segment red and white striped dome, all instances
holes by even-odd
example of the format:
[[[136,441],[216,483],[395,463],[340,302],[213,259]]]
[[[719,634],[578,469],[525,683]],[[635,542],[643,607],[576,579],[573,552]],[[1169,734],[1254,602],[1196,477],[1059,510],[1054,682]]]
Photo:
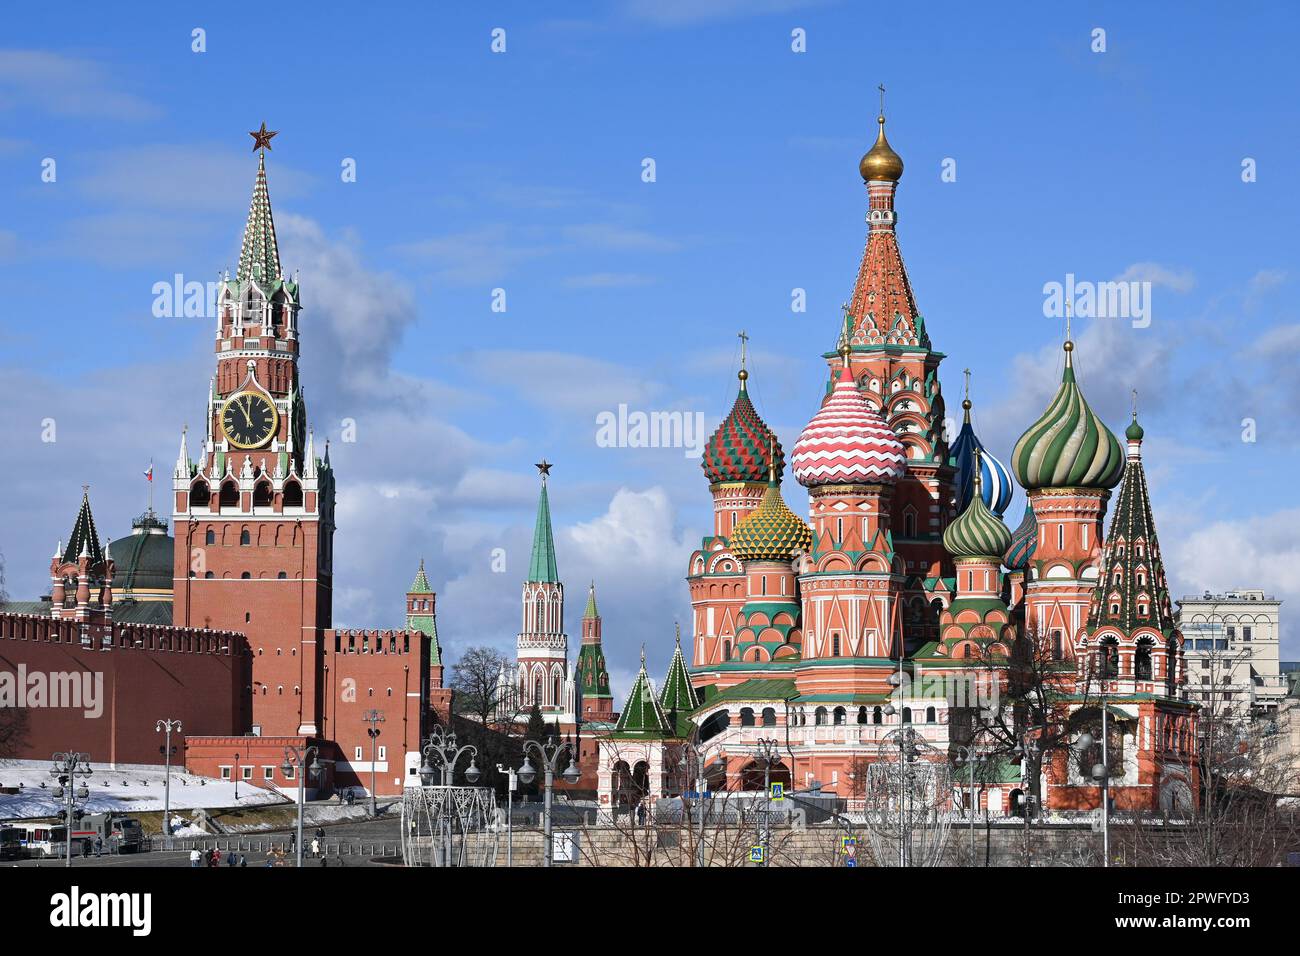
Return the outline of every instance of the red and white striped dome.
[[[794,476],[801,485],[812,487],[835,484],[892,483],[906,472],[906,451],[899,439],[861,394],[848,369],[843,369],[829,398],[805,428],[794,446],[791,461]]]

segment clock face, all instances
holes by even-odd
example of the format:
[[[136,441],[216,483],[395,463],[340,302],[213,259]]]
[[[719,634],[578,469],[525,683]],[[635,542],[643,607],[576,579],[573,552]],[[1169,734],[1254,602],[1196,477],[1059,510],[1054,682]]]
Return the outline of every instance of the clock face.
[[[251,392],[244,392],[232,396],[223,407],[221,414],[221,426],[231,445],[243,449],[259,447],[270,440],[278,427],[278,414],[273,404],[265,396]]]

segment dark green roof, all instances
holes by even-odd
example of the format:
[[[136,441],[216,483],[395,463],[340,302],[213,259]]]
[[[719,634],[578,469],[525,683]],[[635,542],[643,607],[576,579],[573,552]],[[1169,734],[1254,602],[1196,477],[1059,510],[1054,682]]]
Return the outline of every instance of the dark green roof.
[[[112,541],[108,549],[108,555],[115,565],[113,584],[114,591],[125,595],[136,590],[155,590],[172,591],[174,572],[174,539],[166,533],[167,525],[150,510],[132,522],[132,535]]]
[[[558,583],[559,580],[550,514],[547,486],[543,478],[538,506],[528,578],[528,582],[547,582]]]
[[[617,723],[613,736],[645,738],[662,738],[671,734],[671,729],[653,692],[653,688],[646,671],[643,658],[642,665]]]
[[[171,601],[140,601],[129,599],[113,603],[112,611],[114,623],[125,624],[173,625],[173,605]]]
[[[733,702],[757,702],[792,699],[798,696],[797,688],[793,679],[785,679],[760,678],[748,680],[713,694],[701,706],[713,707],[720,703]]]
[[[83,499],[71,534],[63,554],[63,562],[76,564],[83,549],[88,551],[92,564],[98,564],[104,560],[103,551],[96,530],[88,498],[88,491],[83,491]]]
[[[433,593],[425,572],[424,560],[421,558],[417,574],[408,593],[420,593],[420,594]]]

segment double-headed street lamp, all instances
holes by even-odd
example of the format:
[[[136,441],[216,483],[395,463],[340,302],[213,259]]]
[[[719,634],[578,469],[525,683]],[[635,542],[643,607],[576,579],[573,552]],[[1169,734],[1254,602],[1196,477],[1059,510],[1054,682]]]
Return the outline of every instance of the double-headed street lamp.
[[[84,782],[78,787],[75,782],[77,777],[87,778],[94,772],[87,762],[90,755],[78,752],[61,752],[53,755],[53,765],[49,773],[59,781],[53,791],[54,798],[63,800],[64,804],[63,815],[64,819],[66,855],[65,866],[70,867],[72,858],[72,839],[74,819],[79,813],[76,804],[76,800],[86,800],[89,796],[89,790]]]
[[[157,721],[156,732],[165,732],[165,744],[160,749],[164,755],[165,763],[165,791],[163,825],[164,835],[171,836],[170,797],[170,759],[175,750],[170,740],[173,731],[179,734],[183,731],[180,719],[165,719]]]
[[[296,838],[296,864],[300,869],[303,864],[303,841],[305,798],[305,773],[310,773],[313,779],[319,778],[323,768],[318,759],[319,748],[315,746],[302,747],[286,746],[284,750],[284,761],[281,768],[286,777],[296,775],[298,786],[298,804]]]
[[[562,774],[565,781],[571,785],[577,782],[581,775],[573,756],[573,744],[548,741],[544,743],[529,740],[524,743],[523,749],[525,760],[518,772],[519,780],[526,785],[531,784],[536,778],[537,772],[528,758],[530,752],[536,754],[545,771],[544,784],[544,867],[551,867],[553,851],[552,840],[552,806],[554,777],[558,770],[560,758],[565,751],[569,751],[569,764]]]
[[[1101,794],[1101,816],[1103,843],[1103,867],[1109,867],[1109,775],[1107,709],[1103,698],[1102,706],[1101,739],[1101,762],[1094,765],[1091,769],[1091,776],[1100,783]],[[1081,752],[1086,752],[1095,744],[1091,734],[1086,731],[1079,738],[1076,745]]]
[[[422,749],[423,760],[419,773],[422,785],[426,787],[432,786],[435,772],[439,773],[439,786],[452,786],[456,764],[462,755],[469,753],[471,763],[465,772],[465,779],[471,785],[476,784],[482,774],[476,765],[477,747],[470,745],[458,746],[455,733],[446,731],[440,726],[435,726],[432,731],[426,744]],[[440,771],[433,764],[432,759],[436,759]]]

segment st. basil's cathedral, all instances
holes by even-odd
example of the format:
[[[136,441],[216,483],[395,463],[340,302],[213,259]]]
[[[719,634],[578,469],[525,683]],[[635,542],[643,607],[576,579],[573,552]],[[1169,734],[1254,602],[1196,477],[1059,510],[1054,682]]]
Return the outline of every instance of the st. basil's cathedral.
[[[1009,469],[983,445],[972,428],[969,393],[956,441],[947,442],[940,363],[899,252],[895,198],[904,163],[886,139],[883,111],[876,142],[859,163],[868,198],[866,246],[834,349],[822,355],[830,371],[820,405],[788,454],[750,401],[743,359],[735,403],[706,446],[702,464],[713,503],[713,526],[689,560],[687,579],[692,609],[689,668],[679,645],[658,691],[643,665],[615,726],[601,737],[600,801],[611,809],[704,787],[713,792],[761,789],[759,741],[775,740],[782,756],[767,776],[797,791],[860,797],[863,770],[907,724],[939,759],[951,758],[961,745],[982,746],[978,723],[996,718],[1021,747],[997,747],[978,799],[994,815],[1011,811],[1024,793],[1039,793],[1047,811],[1093,810],[1100,804],[1100,782],[1087,772],[1094,755],[1044,747],[1038,787],[1026,779],[1025,746],[1093,733],[1102,705],[1109,719],[1109,795],[1118,809],[1183,810],[1196,801],[1195,706],[1186,700],[1182,634],[1176,629],[1144,475],[1136,408],[1123,445],[1089,406],[1076,379],[1068,331],[1061,385],[1047,409],[1014,445]],[[1032,670],[1052,714],[984,700],[975,708],[960,692],[984,679],[1002,691]],[[790,475],[808,492],[808,520],[796,515],[783,498],[783,480]],[[1013,494],[1013,475],[1028,497],[1023,519],[1012,532],[1002,520]],[[1102,524],[1115,487],[1120,488],[1108,539]]]

